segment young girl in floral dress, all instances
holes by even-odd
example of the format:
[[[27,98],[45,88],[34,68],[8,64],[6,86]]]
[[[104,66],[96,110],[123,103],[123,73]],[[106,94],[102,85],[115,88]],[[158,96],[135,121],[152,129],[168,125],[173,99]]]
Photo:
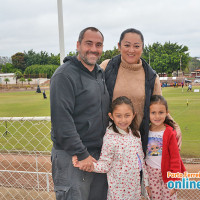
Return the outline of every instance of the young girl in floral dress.
[[[108,185],[108,191],[107,200],[141,200],[141,176],[143,173],[144,180],[144,184],[146,188],[149,193],[148,180],[148,176],[143,158],[144,157],[141,142],[140,134],[136,126],[136,114],[133,107],[131,100],[123,96],[119,97],[112,102],[111,109],[109,116],[113,123],[107,128],[106,133],[103,140],[103,144],[100,159],[94,164],[94,168],[93,172],[100,173],[107,173]],[[73,157],[73,163],[75,167],[78,167],[79,165],[77,157]]]

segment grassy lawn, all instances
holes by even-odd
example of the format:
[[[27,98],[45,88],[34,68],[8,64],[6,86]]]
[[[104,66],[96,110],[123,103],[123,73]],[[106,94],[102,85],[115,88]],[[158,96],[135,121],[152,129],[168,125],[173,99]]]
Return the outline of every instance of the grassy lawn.
[[[21,117],[46,116],[50,116],[50,109],[49,92],[47,89],[45,92],[47,96],[47,99],[43,99],[43,94],[41,93],[37,93],[34,91],[14,92],[4,93],[0,93],[0,117]]]
[[[187,87],[183,88],[183,92],[181,87],[177,88],[170,87],[166,88],[161,89],[163,90],[163,96],[167,99],[170,113],[171,115],[181,128],[183,140],[182,141],[181,155],[184,157],[200,157],[200,131],[199,133],[200,127],[200,92],[187,92]],[[200,90],[200,89],[199,85],[198,87],[193,87],[194,90],[195,88]],[[188,107],[187,104],[187,100],[188,102]]]
[[[7,130],[9,134],[5,135],[6,130],[5,126],[5,122],[0,122],[0,151],[9,150],[35,151],[51,151],[52,143],[50,137],[50,122],[28,121],[22,122],[18,121],[14,122],[9,120],[7,123]],[[43,99],[43,93],[37,93],[34,91],[14,92],[4,93],[0,93],[0,117],[25,117],[46,116],[50,116],[50,109],[49,92],[50,91],[46,90],[47,99]]]
[[[163,93],[163,96],[167,99],[170,113],[175,120],[181,127],[183,139],[181,153],[182,157],[200,157],[200,131],[200,93],[191,92],[187,92],[187,87],[183,88],[183,92],[181,87],[177,88],[170,87],[162,89]],[[49,91],[46,91],[47,99],[43,99],[42,93],[35,93],[35,91],[14,92],[4,93],[0,93],[0,117],[19,117],[46,116],[50,116],[50,112]],[[37,141],[41,141],[40,136],[33,130],[33,134],[35,133],[36,137],[36,142],[31,139],[31,135],[27,135],[23,138],[30,138],[32,141],[29,148],[25,139],[22,143],[26,144],[26,148],[32,150],[39,149],[37,150],[42,150],[40,146]],[[48,136],[48,141],[43,141],[45,147],[45,143],[49,144],[50,134],[48,132],[44,134]],[[18,144],[18,149],[21,149],[23,147]],[[197,88],[200,89],[200,86],[196,87],[193,86],[193,89]],[[6,142],[1,139],[0,144]],[[17,142],[14,140],[9,140],[13,143]],[[12,147],[8,146],[6,148],[10,149]],[[187,99],[189,103],[187,107]],[[0,130],[1,133],[5,130]],[[34,147],[37,146],[37,148]]]

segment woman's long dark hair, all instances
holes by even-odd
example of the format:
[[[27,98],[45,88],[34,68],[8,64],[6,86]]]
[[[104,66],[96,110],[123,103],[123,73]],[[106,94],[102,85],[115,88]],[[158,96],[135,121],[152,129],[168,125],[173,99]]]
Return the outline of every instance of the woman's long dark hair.
[[[110,110],[110,112],[113,116],[113,113],[116,107],[122,104],[125,104],[130,106],[132,110],[133,114],[135,114],[134,108],[132,103],[130,99],[125,96],[121,96],[117,98],[112,102]],[[140,138],[140,135],[138,131],[137,120],[136,114],[135,116],[130,125],[131,126],[129,126],[132,131],[133,135]],[[111,119],[110,119],[112,123],[112,125],[111,125],[114,131],[114,132],[119,133],[119,132],[113,120]]]
[[[168,111],[168,106],[167,102],[163,96],[159,95],[152,95],[150,101],[150,106],[153,104],[159,104],[157,103],[164,105],[166,108],[167,113]],[[171,119],[170,119],[168,115],[167,115],[165,119],[164,123],[169,125],[170,126],[174,129],[175,129],[175,122]]]

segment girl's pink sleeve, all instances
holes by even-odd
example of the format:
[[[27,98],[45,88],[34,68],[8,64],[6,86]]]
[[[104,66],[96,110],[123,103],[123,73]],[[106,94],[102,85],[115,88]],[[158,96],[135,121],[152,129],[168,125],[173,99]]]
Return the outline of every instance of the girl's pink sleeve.
[[[103,144],[100,157],[96,164],[95,162],[94,165],[94,169],[93,171],[97,173],[107,173],[110,169],[111,168],[114,156],[115,148],[115,143],[113,139],[113,136],[108,133],[106,133],[103,139]]]

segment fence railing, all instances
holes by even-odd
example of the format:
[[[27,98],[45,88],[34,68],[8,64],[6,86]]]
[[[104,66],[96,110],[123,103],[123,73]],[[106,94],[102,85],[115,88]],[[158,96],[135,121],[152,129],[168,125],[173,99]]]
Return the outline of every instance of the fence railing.
[[[50,130],[51,126],[50,117],[4,117],[0,119],[0,199],[7,200],[27,200],[31,199],[36,200],[55,200],[55,195],[53,189],[53,183],[51,173],[51,164],[50,155],[52,144],[50,137]],[[178,200],[191,200],[200,199],[200,190],[195,189],[178,190]],[[198,173],[200,170],[200,159],[189,158],[184,160],[186,168],[189,173]],[[200,181],[200,177],[199,179],[195,179],[195,181]]]

